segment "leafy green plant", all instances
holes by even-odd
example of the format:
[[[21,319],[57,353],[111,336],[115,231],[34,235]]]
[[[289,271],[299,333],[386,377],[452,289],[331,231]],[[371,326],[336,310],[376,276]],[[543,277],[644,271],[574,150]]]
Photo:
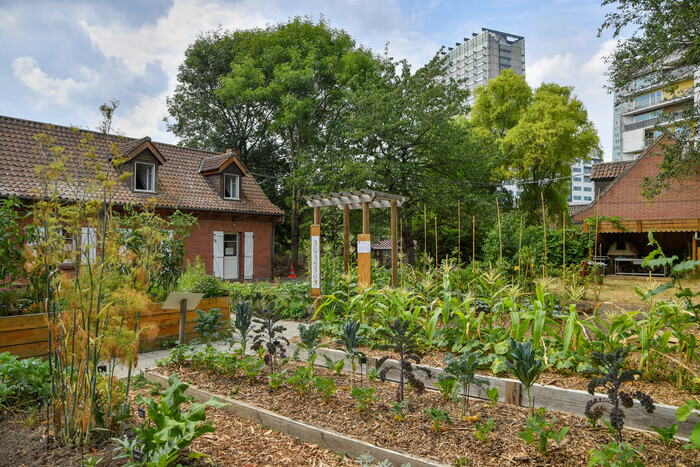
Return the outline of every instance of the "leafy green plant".
[[[379,400],[379,396],[375,394],[375,387],[353,387],[351,391],[351,396],[357,400],[357,409],[358,413],[364,412],[370,408],[373,401]]]
[[[494,428],[494,423],[495,423],[493,418],[488,418],[485,423],[476,423],[475,427],[476,431],[475,435],[482,443],[486,444],[489,442],[490,434]]]
[[[36,358],[19,359],[8,352],[0,353],[0,408],[13,409],[21,409],[27,405],[42,405],[48,402],[51,392],[49,373],[49,362]]]
[[[389,371],[395,370],[399,371],[400,376],[399,385],[397,389],[396,399],[399,403],[404,400],[404,387],[405,381],[408,381],[416,392],[420,395],[425,389],[424,383],[417,379],[415,375],[415,371],[422,371],[429,379],[431,376],[431,372],[428,368],[416,365],[420,362],[420,357],[421,353],[417,341],[418,328],[413,327],[411,321],[398,318],[384,327],[380,327],[377,333],[387,341],[394,344],[381,347],[386,348],[392,348],[399,355],[399,366],[392,365],[382,366],[389,357],[383,357],[377,361],[377,367],[381,368],[379,376],[382,381],[386,381],[386,376]],[[412,365],[411,360],[417,364]]]
[[[195,343],[204,343],[208,346],[210,346],[212,342],[220,339],[224,337],[223,326],[223,316],[220,308],[214,308],[208,311],[197,309],[196,311],[195,324],[193,328],[195,332],[199,333],[201,336],[195,339]]]
[[[696,420],[700,415],[700,401],[693,399],[688,402],[676,410],[676,418],[678,422],[685,422],[691,415],[695,415]],[[690,444],[685,446],[684,449],[700,449],[700,420],[698,420],[689,438]]]
[[[531,416],[534,416],[534,408],[531,398],[530,390],[540,376],[545,371],[546,366],[541,359],[536,358],[536,354],[530,339],[524,342],[516,342],[511,336],[510,341],[510,351],[506,365],[508,369],[521,383],[525,387]]]
[[[452,424],[451,420],[448,413],[444,410],[438,407],[432,407],[428,409],[425,409],[431,419],[432,423],[431,427],[431,431],[435,432],[439,432],[444,431],[442,424],[443,422],[447,424]]]
[[[459,388],[457,379],[452,376],[442,373],[438,376],[438,380],[435,384],[436,388],[442,397],[446,401],[456,401],[458,398]]]
[[[295,352],[295,359],[298,355],[299,349],[304,349],[307,353],[307,360],[316,355],[316,351],[320,344],[322,339],[321,334],[323,330],[323,323],[316,323],[307,327],[303,324],[299,324],[298,329],[300,339],[297,350]]]
[[[546,420],[546,410],[543,406],[534,415],[529,417],[526,421],[526,429],[517,435],[526,441],[527,445],[537,443],[537,449],[540,454],[545,455],[547,451],[547,443],[550,438],[559,446],[568,432],[569,427],[564,427],[558,431],[553,430],[556,417],[552,417],[551,423]]]
[[[368,371],[368,379],[371,381],[376,381],[379,376],[379,372],[377,368],[375,367],[370,367]]]
[[[260,351],[258,355],[252,355],[245,358],[241,361],[241,366],[245,373],[249,382],[254,382],[265,366],[264,360],[260,355]]]
[[[238,341],[240,344],[240,351],[241,355],[245,355],[247,348],[247,343],[249,339],[249,335],[251,328],[251,324],[253,312],[249,302],[244,301],[236,304],[234,323],[235,331],[238,335]],[[232,337],[229,345],[233,345],[235,341]]]
[[[636,450],[631,444],[623,442],[613,442],[606,445],[598,445],[598,449],[592,449],[589,453],[589,467],[600,465],[612,467],[643,467],[644,465],[640,458],[643,450],[643,444]]]
[[[272,390],[276,390],[280,388],[284,384],[287,379],[286,375],[287,371],[285,368],[285,370],[277,371],[268,375],[269,385]]]
[[[460,384],[462,391],[462,399],[461,416],[464,420],[469,409],[469,396],[471,384],[479,386],[489,385],[488,381],[481,379],[475,377],[475,372],[480,363],[482,354],[479,350],[474,352],[465,352],[456,358],[449,352],[445,358],[447,365],[444,370],[447,374],[453,375]]]
[[[337,375],[341,374],[345,366],[345,359],[340,359],[335,362],[329,357],[327,355],[323,355],[325,362],[326,367]]]
[[[361,365],[362,358],[366,355],[357,348],[364,343],[364,338],[359,334],[360,326],[360,322],[358,321],[351,320],[343,323],[340,336],[333,342],[342,347],[350,359],[352,369],[351,374],[351,386],[355,387],[356,358]]]
[[[227,294],[222,279],[206,274],[206,267],[202,261],[197,257],[194,264],[188,263],[186,269],[180,276],[177,282],[177,290],[183,292],[196,293],[200,293],[204,294],[203,298],[212,298],[221,297]]]
[[[286,331],[286,327],[276,324],[281,318],[277,310],[273,301],[267,307],[255,311],[253,321],[261,327],[253,330],[254,336],[252,349],[256,351],[261,348],[265,349],[264,360],[268,365],[272,374],[275,370],[275,357],[278,353],[280,358],[284,358],[286,353],[285,343],[289,345],[288,339],[281,334]]]
[[[295,369],[294,374],[286,381],[300,394],[304,394],[307,390],[313,379],[313,374],[312,370],[310,366],[300,366]]]
[[[401,402],[393,402],[390,409],[394,416],[394,421],[401,422],[405,420],[406,416],[405,412],[408,404],[406,400]]]
[[[328,403],[336,391],[335,381],[334,378],[317,376],[312,379],[312,384],[319,393],[325,403]]]
[[[499,394],[499,390],[496,386],[492,388],[487,388],[486,391],[487,396],[490,402],[489,401],[489,405],[492,409],[493,408],[498,404]]]
[[[179,380],[177,374],[172,374],[168,379],[169,387],[163,393],[158,403],[152,398],[145,398],[140,395],[133,401],[137,404],[146,404],[149,423],[142,426],[134,426],[135,439],[130,442],[126,436],[123,440],[118,438],[112,438],[125,450],[114,458],[133,457],[135,448],[140,444],[144,447],[143,452],[150,463],[157,459],[165,458],[168,462],[162,461],[152,465],[166,465],[177,460],[181,451],[199,437],[206,433],[215,431],[214,427],[206,421],[206,415],[205,411],[207,406],[218,408],[226,405],[213,398],[205,403],[191,403],[189,410],[182,411],[180,405],[190,400],[185,394],[189,385]]]
[[[622,443],[622,430],[625,416],[622,407],[631,408],[634,404],[633,398],[637,398],[644,409],[649,413],[653,413],[655,408],[651,397],[639,391],[632,393],[621,390],[623,384],[634,381],[634,376],[640,373],[635,370],[625,369],[626,359],[630,349],[625,347],[606,354],[596,351],[592,352],[592,360],[596,368],[596,372],[603,376],[592,379],[589,383],[588,392],[593,396],[596,389],[600,387],[607,393],[607,398],[594,398],[587,403],[584,413],[589,419],[594,420],[601,417],[604,412],[600,404],[608,404],[612,406],[610,413],[610,422],[615,428],[617,434],[616,438],[618,443]]]
[[[678,430],[679,426],[676,422],[669,427],[666,428],[653,425],[649,426],[660,436],[663,443],[668,445],[673,439]]]

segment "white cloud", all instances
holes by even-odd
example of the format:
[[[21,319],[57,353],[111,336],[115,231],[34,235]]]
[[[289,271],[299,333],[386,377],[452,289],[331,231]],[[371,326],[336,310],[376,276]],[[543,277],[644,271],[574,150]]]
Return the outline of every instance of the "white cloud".
[[[86,68],[81,69],[81,74],[85,79],[85,81],[77,81],[72,78],[63,79],[53,78],[49,76],[40,68],[39,64],[35,58],[28,56],[16,58],[11,65],[14,76],[24,85],[44,99],[38,105],[39,108],[44,108],[47,104],[65,105],[70,104],[73,97],[80,93],[84,93],[95,86],[96,82],[96,76],[92,71]]]

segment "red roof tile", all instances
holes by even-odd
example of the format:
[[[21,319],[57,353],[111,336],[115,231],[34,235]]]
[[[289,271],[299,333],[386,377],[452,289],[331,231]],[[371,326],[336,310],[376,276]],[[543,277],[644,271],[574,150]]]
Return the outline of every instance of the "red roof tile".
[[[626,169],[633,161],[620,161],[616,162],[612,162],[596,164],[591,167],[590,179],[593,180],[614,179]]]
[[[199,170],[203,160],[231,155],[219,155],[206,151],[155,142],[153,144],[166,160],[158,169],[158,188],[156,194],[135,193],[130,190],[128,181],[117,185],[113,199],[116,204],[138,204],[154,197],[158,207],[211,211],[279,215],[284,212],[271,203],[250,174],[246,173],[241,180],[241,200],[224,200],[216,194]],[[0,159],[3,169],[0,173],[0,197],[17,196],[21,198],[37,198],[40,181],[34,167],[45,162],[34,136],[42,132],[53,138],[52,144],[65,148],[65,154],[78,154],[80,141],[84,134],[93,137],[92,143],[99,151],[106,152],[108,140],[121,139],[120,150],[127,152],[146,140],[105,135],[101,133],[61,126],[47,126],[47,124],[8,117],[0,116]],[[65,184],[61,196],[70,200],[76,184]]]

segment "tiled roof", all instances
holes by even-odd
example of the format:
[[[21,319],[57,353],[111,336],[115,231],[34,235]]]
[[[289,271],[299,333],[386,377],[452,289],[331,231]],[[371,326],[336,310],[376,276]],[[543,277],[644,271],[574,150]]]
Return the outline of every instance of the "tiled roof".
[[[152,142],[167,161],[158,168],[158,185],[157,194],[135,193],[130,190],[128,181],[117,185],[113,199],[116,204],[138,204],[154,197],[158,207],[211,211],[279,215],[284,212],[271,203],[249,173],[241,178],[241,200],[224,200],[213,190],[199,170],[203,159],[221,156],[211,152],[162,143]],[[65,154],[77,154],[81,136],[88,134],[94,138],[92,142],[99,152],[107,148],[108,136],[101,133],[82,130],[76,132],[73,128],[61,126],[48,127],[42,123],[0,116],[0,162],[2,166],[0,173],[0,197],[15,196],[22,198],[33,198],[38,195],[39,179],[34,167],[45,162],[34,136],[42,132],[53,138],[52,144],[65,148]],[[121,139],[120,148],[124,153],[146,140],[110,135],[111,140]],[[70,200],[75,184],[66,184],[61,196]]]
[[[618,162],[612,162],[596,164],[591,167],[590,180],[614,179],[626,169],[633,161],[620,161]]]
[[[579,205],[569,205],[569,215],[572,216],[582,211],[588,207],[588,204],[581,204]]]
[[[230,158],[232,154],[221,154],[204,158],[199,169],[200,172],[207,172],[213,170],[219,169],[224,162]]]

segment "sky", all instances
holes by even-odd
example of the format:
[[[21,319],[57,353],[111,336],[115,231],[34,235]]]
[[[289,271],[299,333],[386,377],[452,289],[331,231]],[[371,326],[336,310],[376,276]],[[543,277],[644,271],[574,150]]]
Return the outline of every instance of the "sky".
[[[0,115],[89,129],[97,128],[101,119],[98,106],[113,99],[120,101],[112,126],[118,133],[133,137],[149,136],[155,141],[177,143],[177,138],[167,130],[164,120],[167,116],[166,98],[172,94],[177,84],[177,72],[187,47],[201,33],[221,27],[228,30],[261,28],[299,16],[309,16],[316,20],[322,15],[332,27],[346,30],[359,43],[381,54],[388,43],[389,54],[396,59],[406,59],[414,68],[426,64],[442,46],[453,46],[483,27],[524,36],[526,47],[526,79],[533,88],[546,81],[574,87],[574,92],[584,104],[599,133],[605,161],[611,160],[613,99],[605,88],[607,66],[604,59],[614,48],[615,42],[609,33],[596,37],[607,10],[600,6],[600,0],[468,0],[456,1],[436,0],[416,1],[368,0],[119,0],[16,1],[0,0]]]

